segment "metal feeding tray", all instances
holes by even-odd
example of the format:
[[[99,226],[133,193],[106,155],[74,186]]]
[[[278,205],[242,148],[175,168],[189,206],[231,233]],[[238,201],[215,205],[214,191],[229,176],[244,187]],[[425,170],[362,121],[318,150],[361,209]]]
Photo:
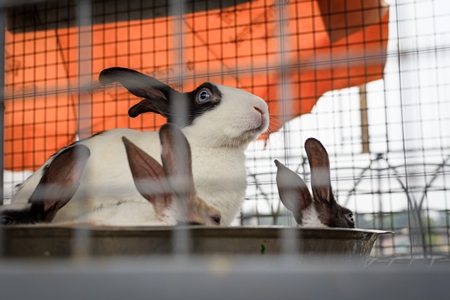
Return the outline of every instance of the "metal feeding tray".
[[[276,227],[130,227],[87,227],[46,226],[28,226],[6,227],[0,230],[3,237],[3,257],[11,258],[24,257],[49,257],[62,258],[76,255],[81,248],[86,255],[98,257],[103,256],[140,256],[173,254],[176,249],[183,246],[183,241],[189,241],[190,253],[195,254],[252,255],[279,254],[288,249],[293,253],[318,255],[327,254],[358,258],[364,258],[369,255],[375,241],[380,234],[385,234],[391,232],[376,230],[355,229]],[[186,240],[186,233],[190,238]]]

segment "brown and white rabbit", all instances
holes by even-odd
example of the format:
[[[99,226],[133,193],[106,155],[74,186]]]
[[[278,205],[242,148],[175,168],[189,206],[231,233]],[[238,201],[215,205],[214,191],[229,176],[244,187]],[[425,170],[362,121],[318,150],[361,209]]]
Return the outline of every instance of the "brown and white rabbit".
[[[68,203],[75,193],[80,183],[80,179],[87,161],[90,155],[89,149],[85,146],[80,144],[65,149],[56,155],[49,165],[43,171],[43,175],[33,193],[29,198],[27,203],[15,203],[8,205],[0,206],[0,225],[13,225],[24,224],[49,223],[53,221],[58,211]]]
[[[133,94],[144,99],[129,110],[129,116],[134,117],[146,112],[153,112],[162,115],[170,122],[180,126],[190,144],[192,153],[192,168],[195,188],[199,196],[222,213],[221,225],[229,225],[238,213],[245,196],[246,186],[245,150],[249,143],[254,140],[268,128],[269,118],[267,103],[262,99],[244,90],[207,82],[200,85],[193,92],[181,93],[151,77],[133,70],[122,68],[111,68],[102,71],[98,80],[103,84],[119,82]],[[93,136],[76,143],[85,145],[91,150],[91,159],[87,162],[85,175],[81,178],[81,183],[72,200],[84,200],[86,193],[90,195],[88,206],[91,210],[126,202],[148,204],[147,200],[136,190],[128,164],[127,157],[122,141],[123,135],[145,152],[159,161],[161,151],[157,132],[144,132],[128,129],[114,129]],[[20,186],[13,197],[12,202],[26,202],[37,185],[51,159]],[[67,207],[57,215],[64,216],[63,212],[70,214],[66,217],[70,220],[77,211],[70,212]]]
[[[329,157],[325,148],[319,141],[313,138],[308,138],[305,143],[305,149],[307,153],[311,171],[311,176],[312,196],[305,182],[294,172],[275,159],[277,170],[276,181],[280,198],[285,207],[292,212],[296,221],[299,226],[310,227],[328,227],[355,228],[355,221],[352,211],[339,205],[333,194],[331,185]]]

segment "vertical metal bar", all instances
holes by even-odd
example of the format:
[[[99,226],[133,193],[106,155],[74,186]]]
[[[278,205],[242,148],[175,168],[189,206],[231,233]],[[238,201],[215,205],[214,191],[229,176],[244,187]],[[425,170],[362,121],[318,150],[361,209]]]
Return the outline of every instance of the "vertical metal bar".
[[[414,186],[420,185],[419,179],[412,176],[418,169],[414,166],[419,160],[410,152],[420,149],[419,140],[419,135],[416,127],[417,122],[420,118],[420,114],[417,110],[418,95],[413,90],[404,88],[406,82],[412,82],[415,78],[410,71],[408,64],[412,61],[404,54],[410,51],[407,43],[401,42],[415,34],[415,28],[411,28],[408,22],[399,19],[408,14],[408,6],[396,1],[397,37],[397,48],[399,75],[399,83],[401,110],[401,116],[402,132],[405,172],[405,183],[407,194],[408,204],[408,220],[410,244],[410,254],[411,258],[424,256],[426,253],[425,244],[421,242],[420,212],[415,201],[415,195]]]
[[[378,223],[377,228],[383,229],[384,228],[383,215],[383,204],[382,185],[382,168],[380,164],[380,160],[377,160],[377,191],[379,206],[378,219]],[[383,254],[383,249],[384,248],[380,247],[380,252],[382,256]]]
[[[1,157],[0,163],[1,167],[0,178],[0,205],[3,205],[4,191],[4,143],[4,119],[5,107],[4,103],[5,89],[5,51],[6,41],[5,37],[6,25],[5,27],[6,19],[5,8],[2,6],[0,6],[0,159]]]
[[[183,68],[184,59],[183,48],[183,16],[185,12],[185,0],[171,0],[169,4],[169,15],[173,17],[172,30],[171,34],[172,40],[174,44],[174,53],[172,58],[174,62],[175,75],[177,84],[182,84],[184,75]]]
[[[298,228],[291,228],[287,227],[285,228],[280,230],[281,239],[281,254],[287,256],[287,257],[298,254],[299,249],[299,245],[298,241],[301,237],[297,234],[300,232],[296,229]]]
[[[183,66],[184,62],[183,43],[183,17],[185,13],[185,0],[171,0],[169,3],[169,15],[172,20],[172,26],[171,37],[173,44],[173,57],[172,55],[175,78],[175,85],[181,89],[182,89],[184,77],[184,70]],[[173,249],[173,253],[178,257],[183,257],[191,252],[191,246],[190,232],[188,228],[176,226],[173,231],[172,241]],[[187,101],[183,101],[180,99],[182,101],[172,101],[173,104],[170,108],[171,112],[175,117],[175,123],[182,125],[186,123],[188,106],[187,108]],[[179,211],[187,212],[187,207],[185,207]],[[182,205],[186,203],[179,203]]]
[[[4,104],[5,94],[5,52],[6,40],[5,35],[6,25],[5,9],[0,3],[0,159],[1,170],[0,175],[0,205],[3,205],[4,189],[4,176],[3,178],[4,170],[4,116],[5,108]],[[0,226],[0,260],[3,256],[4,252],[4,237],[3,230]]]
[[[173,53],[172,57],[173,62],[175,86],[181,88],[182,90],[184,77],[183,36],[183,16],[185,12],[185,0],[171,0],[169,4],[169,15],[172,19],[172,29],[170,33],[173,44]],[[175,116],[175,124],[184,125],[187,120],[187,115],[186,113],[188,109],[187,102],[180,99],[182,101],[172,101],[173,104],[170,109],[173,116]],[[181,95],[177,95],[175,96],[182,97]]]
[[[280,70],[280,80],[278,85],[279,93],[278,91],[279,102],[281,106],[280,112],[282,113],[281,119],[283,124],[288,119],[286,115],[292,110],[287,99],[289,99],[289,87],[287,69],[289,62],[287,57],[287,53],[289,49],[289,45],[288,34],[286,33],[287,23],[286,25],[287,15],[285,1],[279,0],[275,3],[277,11],[277,27],[278,31],[276,35],[278,39],[278,47]],[[291,228],[287,228],[280,231],[281,237],[281,246],[283,254],[288,256],[297,253],[298,241],[297,231]],[[290,149],[288,132],[283,129],[285,158],[285,163],[288,163],[288,160]]]
[[[286,79],[288,75],[287,74],[287,67],[286,69],[288,63],[286,54],[288,50],[288,37],[285,31],[287,25],[285,20],[287,15],[285,1],[283,0],[277,0],[276,4],[277,12],[278,12],[277,17],[278,30],[277,34],[278,40],[278,47],[280,70],[280,81],[278,85],[278,95],[280,99],[279,104],[280,102],[281,107],[280,111],[282,115],[281,118],[282,125],[289,119],[286,115],[293,110],[289,106],[289,102],[285,100],[288,99],[288,84]],[[285,130],[283,130],[285,157],[287,164],[287,159],[289,155],[289,150],[290,150],[288,134]]]
[[[368,113],[367,104],[367,97],[366,84],[362,84],[364,85],[359,86],[360,111],[361,127],[361,135],[362,149],[362,153],[370,153],[369,129]]]
[[[91,41],[92,19],[91,14],[92,8],[90,0],[79,0],[77,4],[78,38],[78,87],[78,134],[81,139],[92,135],[91,102],[90,94],[86,90],[91,83],[92,70],[91,51]],[[89,228],[85,225],[81,225],[76,228],[73,247],[74,259],[82,259],[87,257],[89,253],[90,243],[90,233]],[[80,202],[80,209],[83,210],[87,207],[87,201]],[[90,192],[86,192],[82,199],[88,200]],[[84,176],[90,176],[85,171]]]
[[[85,89],[90,88],[92,75],[92,40],[91,13],[92,9],[90,0],[80,0],[78,4],[78,27],[79,31],[78,50],[79,55],[78,60],[78,89],[79,99],[78,132],[80,139],[91,136],[92,132],[91,103],[91,99],[90,95]]]

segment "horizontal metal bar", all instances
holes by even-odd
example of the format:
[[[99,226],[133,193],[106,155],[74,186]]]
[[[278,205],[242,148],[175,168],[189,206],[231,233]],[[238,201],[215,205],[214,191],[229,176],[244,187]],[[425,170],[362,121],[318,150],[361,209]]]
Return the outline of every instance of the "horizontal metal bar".
[[[63,299],[68,300],[113,298],[118,299],[210,299],[287,299],[291,297],[306,299],[362,299],[366,300],[393,299],[400,297],[411,300],[416,299],[448,299],[448,278],[450,278],[450,268],[420,268],[402,269],[393,267],[382,269],[361,266],[337,264],[327,261],[304,262],[293,257],[256,259],[249,257],[228,258],[224,257],[203,257],[195,259],[178,259],[126,260],[67,262],[41,265],[34,262],[19,262],[0,265],[0,286],[3,299],[31,299],[45,295],[46,299]]]

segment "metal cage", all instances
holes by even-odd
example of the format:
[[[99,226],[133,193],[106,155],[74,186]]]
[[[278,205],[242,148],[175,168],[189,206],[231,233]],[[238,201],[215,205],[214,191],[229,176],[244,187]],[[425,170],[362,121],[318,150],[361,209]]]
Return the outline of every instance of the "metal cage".
[[[156,115],[131,120],[125,112],[138,100],[117,86],[104,88],[97,81],[99,70],[118,65],[139,70],[186,92],[204,81],[214,81],[245,89],[266,99],[271,108],[272,120],[268,134],[251,144],[246,151],[248,179],[246,199],[240,214],[232,225],[295,225],[295,221],[279,200],[275,179],[276,170],[273,160],[279,159],[309,182],[310,171],[303,144],[309,136],[322,140],[330,155],[332,182],[338,202],[354,210],[359,228],[393,231],[395,235],[380,236],[371,255],[377,257],[437,257],[450,255],[450,219],[447,185],[450,151],[447,131],[450,100],[449,30],[447,25],[450,12],[450,5],[444,0],[416,1],[401,0],[383,1],[358,0],[352,1],[296,1],[242,0],[130,1],[106,0],[24,1],[4,1],[0,10],[2,65],[3,101],[1,117],[4,165],[3,192],[5,204],[9,202],[15,186],[37,169],[53,153],[62,147],[103,130],[126,126],[141,130],[156,130],[163,122]]]

